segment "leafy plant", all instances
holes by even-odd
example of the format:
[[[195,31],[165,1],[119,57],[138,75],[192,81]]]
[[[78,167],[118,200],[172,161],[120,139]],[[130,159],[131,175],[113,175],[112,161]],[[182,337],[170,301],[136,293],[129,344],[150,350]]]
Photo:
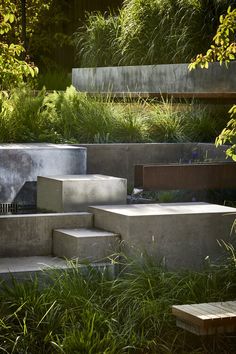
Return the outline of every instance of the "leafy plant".
[[[49,90],[64,90],[71,85],[71,79],[70,74],[66,71],[65,70],[55,71],[50,70],[45,72],[40,72],[37,78],[37,82],[36,87],[40,90],[44,87],[46,87],[48,91]]]
[[[214,43],[210,48],[205,55],[201,54],[197,55],[196,59],[189,66],[190,70],[194,69],[198,66],[207,69],[210,63],[216,60],[222,64],[223,62],[227,65],[231,60],[235,60],[236,56],[236,44],[234,35],[236,31],[236,9],[233,10],[229,7],[226,15],[220,17],[220,24],[217,30],[216,34],[213,39]],[[235,117],[236,111],[236,104],[230,110],[231,118],[226,127],[222,131],[216,140],[216,145],[221,145],[227,143],[233,145],[227,149],[226,154],[236,161],[236,121]]]
[[[0,76],[0,90],[6,90],[18,86],[27,78],[36,76],[39,70],[32,64],[30,64],[23,60],[21,60],[21,54],[26,50],[19,44],[17,45],[12,43],[8,44],[1,40],[0,45],[0,69],[1,67]],[[4,6],[0,3],[0,18],[4,20],[2,20],[0,26],[0,31],[1,35],[7,34],[10,31],[15,20],[15,15],[16,7],[10,1],[6,0]]]

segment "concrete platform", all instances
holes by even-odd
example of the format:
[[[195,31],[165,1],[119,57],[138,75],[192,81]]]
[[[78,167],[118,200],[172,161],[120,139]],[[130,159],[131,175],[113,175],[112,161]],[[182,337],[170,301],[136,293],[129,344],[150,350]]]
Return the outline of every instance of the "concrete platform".
[[[83,228],[79,229],[58,229],[53,231],[53,255],[60,257],[64,257],[68,259],[75,258],[82,260],[86,260],[90,262],[95,262],[107,259],[115,253],[119,252],[120,240],[119,235],[113,233],[95,229],[86,229]]]
[[[125,252],[139,256],[145,252],[156,259],[163,260],[169,269],[198,269],[202,267],[204,263],[204,259],[209,256],[213,260],[217,260],[222,253],[217,241],[222,239],[226,241],[230,240],[231,229],[235,218],[236,209],[207,203],[171,203],[169,204],[149,204],[89,207],[89,211],[94,213],[94,226],[99,228],[108,230],[120,234],[125,246]]]
[[[126,203],[127,193],[127,183],[126,179],[101,175],[62,175],[58,176],[39,176],[37,184],[37,208],[57,212],[86,211],[89,205],[115,204],[122,204]]]
[[[8,215],[0,216],[0,257],[13,257],[36,256],[47,256],[52,254],[52,235],[53,229],[60,228],[77,228],[82,227],[86,228],[92,227],[93,217],[90,213],[82,212],[84,213],[59,213],[37,214]]]
[[[61,259],[57,257],[47,256],[37,256],[33,257],[12,257],[0,258],[0,276],[5,273],[9,273],[9,272],[13,274],[15,273],[34,272],[41,271],[48,268],[59,268],[59,269],[63,268],[63,269],[67,268],[67,266],[66,261]]]
[[[33,257],[12,257],[0,258],[0,285],[2,280],[10,281],[12,276],[19,281],[23,281],[31,279],[37,275],[40,281],[44,281],[48,282],[50,280],[48,277],[49,275],[47,271],[50,270],[64,270],[72,268],[72,265],[69,264],[64,260],[60,258],[52,256],[37,256]],[[113,278],[116,274],[117,270],[115,265],[111,263],[101,263],[92,263],[91,266],[102,272],[107,271]],[[77,263],[79,264],[74,265],[80,267],[85,276],[89,271],[86,265]]]

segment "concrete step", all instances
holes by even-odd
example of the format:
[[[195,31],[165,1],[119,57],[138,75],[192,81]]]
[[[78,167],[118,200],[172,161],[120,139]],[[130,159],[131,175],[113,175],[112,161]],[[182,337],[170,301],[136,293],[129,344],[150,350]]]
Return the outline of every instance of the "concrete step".
[[[94,214],[94,227],[108,230],[120,234],[124,248],[123,250],[129,254],[135,255],[139,255],[146,253],[155,259],[165,261],[165,265],[170,269],[198,269],[203,266],[205,258],[209,256],[213,260],[217,260],[222,253],[217,241],[222,239],[226,241],[230,241],[231,230],[235,217],[236,208],[234,208],[206,203],[167,203],[163,204],[137,204],[114,206],[104,206],[90,207],[88,210]]]
[[[0,280],[2,279],[8,281],[13,276],[16,280],[23,281],[31,279],[37,275],[40,280],[47,280],[49,274],[48,274],[47,270],[62,270],[71,269],[73,266],[65,260],[57,257],[51,256],[35,256],[31,257],[10,257],[0,258]],[[95,264],[91,263],[90,266],[97,269],[98,271],[105,272],[103,271],[109,272],[110,275],[114,277],[117,272],[116,265],[109,263],[100,262]],[[73,265],[80,268],[85,276],[89,269],[86,265],[77,263]]]
[[[60,228],[74,228],[83,227],[88,228],[93,226],[93,215],[87,212],[77,213],[55,213],[33,214],[11,215],[4,215],[0,216],[0,257],[46,256],[52,253],[52,235],[53,229]]]
[[[81,228],[77,229],[55,229],[53,232],[53,253],[55,256],[62,257],[69,259],[77,258],[81,260],[87,260],[91,262],[95,262],[103,260],[115,253],[119,252],[120,238],[118,234],[101,230],[95,229],[90,229]]]
[[[9,274],[13,275],[16,279],[23,280],[35,274],[40,273],[44,270],[49,268],[60,269],[66,269],[67,265],[66,261],[56,257],[48,256],[35,256],[31,257],[8,257],[0,258],[0,277],[4,279],[8,278]]]
[[[109,176],[99,175],[63,175],[59,176],[38,176],[37,185],[37,207],[40,209],[44,209],[49,211],[60,212],[87,211],[88,205],[118,204],[122,204],[126,203],[127,193],[127,181],[126,179]]]

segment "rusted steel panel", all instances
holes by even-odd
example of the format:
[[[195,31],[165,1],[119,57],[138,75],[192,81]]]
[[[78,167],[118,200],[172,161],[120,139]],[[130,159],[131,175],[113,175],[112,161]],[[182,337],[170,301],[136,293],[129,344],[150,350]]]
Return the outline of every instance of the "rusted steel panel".
[[[143,166],[145,165],[135,165],[134,170],[134,186],[137,187],[143,187]]]
[[[236,188],[236,163],[200,163],[196,164],[184,164],[152,165],[143,165],[141,169],[140,165],[135,172],[135,182],[140,184],[136,186],[142,187],[145,190],[161,190],[188,189],[192,190],[213,189]]]

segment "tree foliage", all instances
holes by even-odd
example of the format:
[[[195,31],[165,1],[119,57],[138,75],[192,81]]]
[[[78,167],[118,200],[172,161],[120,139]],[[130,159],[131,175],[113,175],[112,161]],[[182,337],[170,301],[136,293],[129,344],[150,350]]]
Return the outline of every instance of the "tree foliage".
[[[4,35],[11,31],[13,25],[16,17],[15,16],[16,6],[9,0],[1,0],[0,7],[0,33],[3,37],[3,41],[0,41],[0,89],[9,89],[12,87],[17,86],[25,80],[26,78],[33,77],[38,73],[38,69],[32,64],[28,63],[24,60],[21,60],[21,55],[25,50],[22,45],[10,43],[10,44],[4,42]]]
[[[229,6],[226,16],[220,16],[220,24],[216,33],[213,39],[213,43],[208,50],[205,55],[201,54],[197,55],[196,60],[189,65],[189,69],[191,70],[199,66],[202,68],[208,68],[209,63],[216,61],[229,65],[229,62],[236,59],[236,42],[235,38],[236,28],[236,9],[231,9]],[[231,147],[227,149],[226,154],[236,161],[236,104],[229,111],[231,118],[226,126],[216,140],[216,145],[220,145],[228,143],[231,144]]]

